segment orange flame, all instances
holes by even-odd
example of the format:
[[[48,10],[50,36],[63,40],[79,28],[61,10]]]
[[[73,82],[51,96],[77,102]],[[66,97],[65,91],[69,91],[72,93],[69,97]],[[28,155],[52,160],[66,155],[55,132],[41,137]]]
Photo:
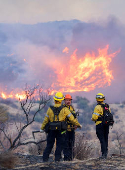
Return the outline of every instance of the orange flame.
[[[13,98],[22,100],[26,98],[26,96],[23,91],[20,95],[19,93],[14,94],[10,93],[12,94],[7,94],[3,92],[2,92],[0,96],[0,97],[4,99],[11,98],[15,99]]]
[[[65,92],[85,91],[89,91],[93,90],[98,87],[99,88],[103,87],[110,86],[113,79],[112,70],[108,69],[113,57],[115,57],[118,52],[120,52],[120,50],[115,52],[111,54],[108,54],[109,45],[108,45],[103,49],[98,49],[98,55],[96,56],[94,52],[92,54],[88,53],[84,56],[80,58],[77,55],[77,48],[70,57],[69,61],[65,60],[67,61],[64,64],[62,61],[56,60],[47,63],[47,64],[52,67],[57,76],[57,78],[56,82],[52,83],[51,87],[48,90],[48,94],[51,95],[58,91]],[[18,92],[21,90],[17,90],[16,89],[17,93],[11,92],[9,95],[2,91],[0,95],[0,97],[4,99],[11,98],[18,99],[22,100],[26,98],[25,92]],[[68,53],[69,49],[66,47],[63,51],[64,53]],[[33,96],[37,96],[36,91]],[[49,77],[53,77],[50,74]],[[26,61],[25,58],[24,61]]]
[[[13,53],[11,54],[7,54],[8,57],[13,56],[15,54]]]
[[[15,89],[13,92],[12,90],[10,94],[8,94],[4,92],[3,91],[0,95],[1,98],[6,99],[10,98],[13,99],[19,100],[23,100],[27,98],[27,95],[30,95],[30,92],[32,93],[32,92],[33,91],[28,92],[28,89],[24,91],[22,91],[19,89]],[[37,88],[33,90],[35,91],[33,92],[32,97],[34,97],[34,99],[38,100],[39,98],[39,93],[43,91],[43,89],[42,88],[38,90]],[[37,86],[39,86],[38,83]],[[30,90],[30,86],[29,89]]]
[[[69,53],[69,51],[68,47],[65,47],[63,51],[63,53]]]
[[[104,49],[98,49],[98,56],[94,56],[96,55],[93,53],[92,54],[88,53],[83,57],[79,59],[76,54],[77,50],[77,48],[72,54],[68,63],[63,64],[56,61],[56,65],[54,62],[53,67],[54,68],[56,75],[57,73],[57,83],[55,83],[53,84],[53,88],[56,89],[60,86],[59,90],[65,92],[85,91],[89,91],[94,90],[96,87],[101,88],[99,87],[110,86],[111,84],[111,80],[113,79],[112,70],[109,70],[109,64],[111,63],[112,59],[120,50],[111,54],[109,54],[107,53],[109,46],[108,44]]]

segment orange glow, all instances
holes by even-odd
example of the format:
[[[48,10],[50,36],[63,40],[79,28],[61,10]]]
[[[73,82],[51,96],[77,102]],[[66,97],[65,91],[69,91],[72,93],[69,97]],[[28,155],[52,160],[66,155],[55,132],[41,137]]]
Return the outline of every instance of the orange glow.
[[[58,89],[63,92],[67,92],[84,91],[89,91],[94,90],[97,86],[98,88],[103,87],[110,86],[111,84],[111,80],[113,79],[112,70],[109,69],[109,64],[111,63],[112,59],[120,50],[111,54],[108,54],[108,50],[109,46],[108,44],[104,49],[98,49],[98,56],[96,56],[93,52],[92,54],[88,53],[83,56],[82,58],[78,58],[77,54],[77,48],[70,57],[70,58],[69,62],[64,64],[62,63],[58,63],[58,62],[52,66],[57,76],[57,82],[53,84],[53,89]]]
[[[22,100],[26,98],[26,95],[24,94],[20,95],[22,94],[17,94],[14,96],[18,99]]]
[[[26,98],[26,96],[24,92],[23,92],[19,94],[18,93],[16,94],[12,94],[12,91],[11,94],[7,94],[2,92],[0,96],[1,98],[5,99],[9,98],[18,99],[22,100]]]
[[[8,97],[2,92],[1,95],[2,98],[5,99]]]
[[[63,53],[69,53],[69,51],[68,47],[65,47],[63,51]]]
[[[15,55],[14,54],[14,53],[10,54],[7,54],[8,57],[11,56]]]
[[[53,95],[56,91],[66,92],[86,91],[87,92],[95,89],[96,88],[104,88],[111,85],[111,81],[114,79],[113,76],[113,72],[109,67],[112,60],[120,51],[120,50],[110,54],[108,54],[109,45],[108,45],[103,49],[98,48],[98,55],[97,55],[93,52],[92,54],[88,53],[87,52],[84,56],[82,55],[78,56],[77,53],[77,49],[73,52],[71,56],[65,58],[63,55],[63,59],[57,60],[51,60],[47,62],[48,66],[52,67],[53,71],[56,75],[56,80],[52,83],[50,88],[46,90],[43,90],[43,92],[48,92],[49,95]],[[19,89],[15,89],[16,92],[11,92],[10,94],[6,94],[3,90],[0,91],[2,91],[0,95],[1,98],[5,99],[9,98],[18,99],[22,100],[26,98],[25,92],[23,92]],[[69,49],[66,47],[63,51],[63,53],[67,53],[68,55]],[[38,95],[36,91],[35,92],[33,96],[34,96],[38,98]],[[54,76],[51,74],[47,76],[51,77],[50,78]],[[26,61],[26,59],[23,60]]]
[[[27,91],[22,91],[19,89],[15,89],[13,92],[12,90],[10,94],[8,94],[5,92],[0,93],[0,97],[4,99],[6,99],[10,98],[18,100],[22,100],[26,99],[27,95],[26,97],[26,92],[30,93],[29,94],[31,93]],[[44,89],[37,90],[39,89],[35,89],[33,95],[32,93],[32,97],[35,97],[36,101],[39,97],[39,92],[42,92],[43,90]],[[29,88],[30,90],[30,87]]]

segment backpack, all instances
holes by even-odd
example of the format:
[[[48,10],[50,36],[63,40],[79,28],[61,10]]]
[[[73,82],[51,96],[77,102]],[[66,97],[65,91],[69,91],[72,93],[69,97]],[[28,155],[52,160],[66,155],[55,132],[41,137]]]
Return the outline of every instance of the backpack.
[[[113,114],[109,111],[109,106],[106,102],[105,104],[98,104],[101,105],[103,108],[103,116],[100,117],[102,117],[102,121],[104,125],[111,126],[113,126],[114,122]]]
[[[66,130],[67,128],[67,122],[65,121],[61,121],[63,122],[59,121],[59,117],[58,117],[61,110],[62,110],[63,106],[58,107],[50,106],[50,107],[54,114],[54,117],[53,122],[49,122],[50,129],[53,130]],[[57,116],[57,121],[55,121],[55,116]]]

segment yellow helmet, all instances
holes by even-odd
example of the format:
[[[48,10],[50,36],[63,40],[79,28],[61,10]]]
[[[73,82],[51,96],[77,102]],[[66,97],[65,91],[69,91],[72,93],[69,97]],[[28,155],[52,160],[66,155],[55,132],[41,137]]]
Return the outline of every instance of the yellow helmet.
[[[53,98],[55,99],[53,100],[60,101],[64,100],[64,97],[62,93],[61,92],[57,92]]]
[[[104,101],[105,100],[105,96],[101,93],[98,93],[96,96],[96,100],[99,101]]]

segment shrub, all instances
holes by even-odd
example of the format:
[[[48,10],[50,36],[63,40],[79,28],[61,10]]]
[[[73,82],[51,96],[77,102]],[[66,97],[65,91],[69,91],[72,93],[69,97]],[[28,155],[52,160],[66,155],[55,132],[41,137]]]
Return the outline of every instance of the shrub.
[[[29,146],[29,150],[28,150],[31,155],[39,155],[37,154],[42,155],[44,150],[45,150],[46,144],[46,142],[41,143],[36,145],[33,144]]]
[[[1,166],[5,168],[11,169],[15,167],[15,164],[16,166],[19,162],[19,158],[11,152],[9,151],[10,152],[5,152],[0,154],[0,166]]]
[[[0,105],[0,123],[3,123],[7,121],[8,119],[7,108],[3,107],[5,106]]]
[[[79,133],[79,134],[76,135],[76,139],[74,149],[74,155],[76,159],[82,160],[86,159],[90,157],[92,152],[92,148],[91,145],[88,140],[85,139],[84,135]]]

